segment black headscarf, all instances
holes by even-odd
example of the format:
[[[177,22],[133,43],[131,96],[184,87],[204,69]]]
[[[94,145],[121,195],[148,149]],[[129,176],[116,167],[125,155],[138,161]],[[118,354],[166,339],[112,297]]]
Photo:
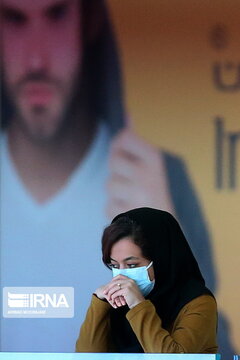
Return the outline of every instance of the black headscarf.
[[[189,302],[200,295],[207,294],[213,296],[209,289],[205,286],[205,282],[200,271],[196,260],[182,231],[176,219],[169,213],[165,211],[145,207],[128,211],[118,215],[113,219],[112,223],[121,217],[126,217],[134,221],[141,229],[144,237],[148,243],[148,252],[153,263],[153,267],[155,276],[155,287],[147,297],[155,306],[157,312],[162,320],[164,328],[168,328],[177,316],[182,307]],[[131,329],[120,318],[124,311],[120,307],[121,311],[113,313],[114,322],[120,320],[125,329],[128,334],[123,335],[124,339],[118,339],[123,346],[124,341],[129,338],[127,346],[131,346],[134,352],[140,352],[138,341],[135,336],[130,335]],[[129,342],[131,336],[131,345]]]

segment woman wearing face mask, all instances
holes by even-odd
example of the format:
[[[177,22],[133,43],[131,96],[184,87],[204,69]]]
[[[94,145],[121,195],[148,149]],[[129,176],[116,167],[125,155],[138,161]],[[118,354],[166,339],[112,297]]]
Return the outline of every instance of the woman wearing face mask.
[[[188,353],[217,353],[216,339],[217,317],[217,308],[215,299],[211,292],[205,287],[205,283],[195,259],[181,229],[173,216],[164,211],[148,208],[140,208],[126,212],[115,217],[112,222],[104,231],[102,239],[102,251],[104,264],[113,270],[113,278],[109,283],[98,288],[93,295],[92,301],[81,329],[76,345],[76,352],[104,352]]]

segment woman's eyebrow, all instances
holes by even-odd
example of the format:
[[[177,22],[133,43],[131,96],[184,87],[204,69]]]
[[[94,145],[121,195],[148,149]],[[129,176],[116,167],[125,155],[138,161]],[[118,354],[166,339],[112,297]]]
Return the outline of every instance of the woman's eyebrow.
[[[134,260],[139,260],[139,258],[134,256],[129,256],[131,257],[128,257],[124,259],[123,260],[123,261]],[[110,260],[116,262],[117,262],[117,261],[110,257]]]
[[[130,256],[130,257],[125,258],[124,261],[133,260],[139,260],[139,258],[134,256]]]

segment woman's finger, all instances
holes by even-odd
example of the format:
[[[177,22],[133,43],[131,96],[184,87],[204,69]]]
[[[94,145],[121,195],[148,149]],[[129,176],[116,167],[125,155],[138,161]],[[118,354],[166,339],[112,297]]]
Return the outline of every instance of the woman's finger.
[[[125,296],[121,296],[119,297],[121,302],[122,306],[125,306],[126,305],[126,301],[124,297]]]
[[[114,292],[122,289],[122,284],[123,286],[122,280],[121,283],[118,279],[114,279],[114,281],[113,281],[105,288],[104,293],[106,295],[108,295],[114,293]]]
[[[106,295],[108,299],[112,300],[114,295],[114,299],[116,296],[120,296],[122,295],[121,291],[122,289],[118,287],[120,286],[116,285],[110,289]]]

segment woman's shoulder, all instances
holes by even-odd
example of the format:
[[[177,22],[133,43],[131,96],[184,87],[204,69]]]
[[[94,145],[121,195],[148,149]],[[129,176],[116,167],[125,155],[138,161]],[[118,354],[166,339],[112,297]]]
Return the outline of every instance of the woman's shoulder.
[[[201,295],[193,299],[183,306],[183,307],[180,312],[181,313],[196,311],[202,312],[203,311],[205,312],[217,310],[217,305],[216,300],[213,296],[206,294],[202,295]]]

